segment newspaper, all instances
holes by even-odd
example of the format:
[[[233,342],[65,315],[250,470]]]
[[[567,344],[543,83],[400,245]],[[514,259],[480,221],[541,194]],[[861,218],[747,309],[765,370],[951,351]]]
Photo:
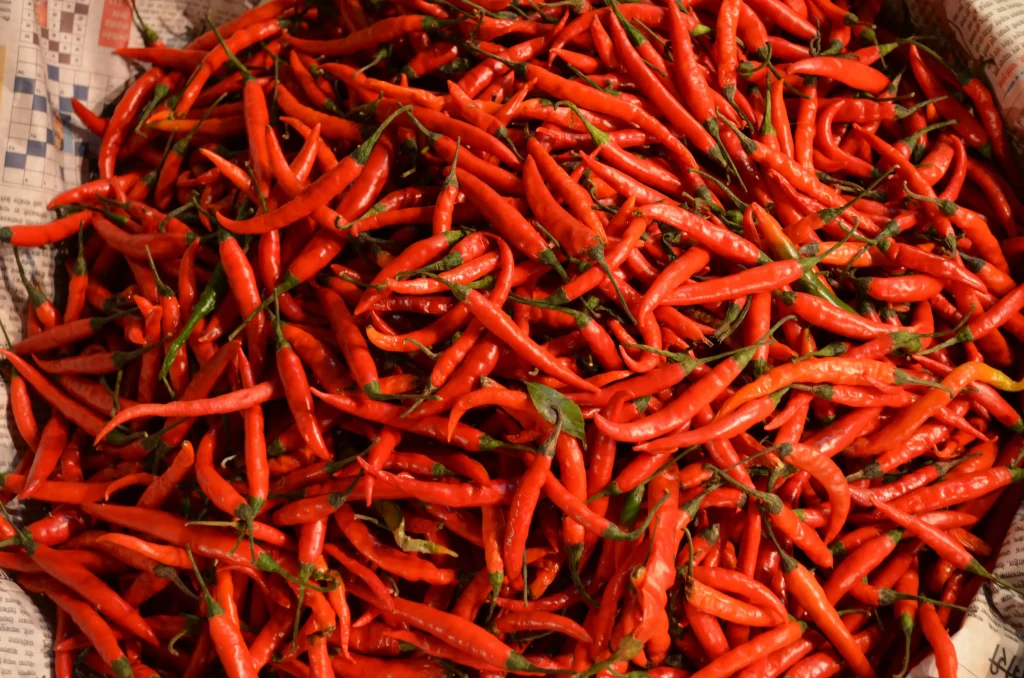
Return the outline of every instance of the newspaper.
[[[1019,149],[1024,137],[1024,51],[1024,0],[907,0],[911,23],[920,30],[944,37],[961,51],[961,55],[976,65],[984,65],[984,71],[1009,128],[1013,133]]]
[[[99,140],[79,125],[71,110],[72,97],[99,112],[113,104],[134,75],[132,66],[113,53],[118,47],[142,45],[128,0],[0,0],[0,139],[5,140],[0,165],[0,226],[22,223],[41,223],[53,217],[44,208],[51,196],[86,181]],[[942,34],[961,48],[965,57],[984,67],[1011,132],[1024,139],[1024,0],[911,0],[907,8],[913,25]],[[961,629],[954,636],[962,676],[1024,675],[1024,599],[1003,589],[982,588],[973,601]],[[0,676],[50,676],[51,632],[47,614],[0,570]],[[208,11],[217,23],[258,3],[254,0],[137,0],[137,9],[170,46],[181,46],[202,27]],[[18,277],[11,248],[0,248],[0,319],[13,337],[22,336],[27,295]],[[1024,583],[1024,508],[1018,511],[998,559],[997,574],[1012,581]],[[52,298],[56,252],[40,251],[23,259],[29,277]],[[6,416],[0,418],[0,471],[15,465],[19,452]],[[919,678],[939,675],[931,656],[917,665],[909,675]],[[0,387],[0,410],[7,412],[7,390]]]

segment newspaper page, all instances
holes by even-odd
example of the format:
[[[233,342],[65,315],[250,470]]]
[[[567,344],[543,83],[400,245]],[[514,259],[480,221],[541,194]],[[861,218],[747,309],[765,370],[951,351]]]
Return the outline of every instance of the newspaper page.
[[[1007,124],[1020,150],[1024,129],[1024,0],[908,0],[911,23],[921,31],[942,36],[961,51],[960,55],[975,65],[982,65]]]
[[[89,179],[90,157],[94,157],[99,140],[76,122],[70,105],[73,97],[98,112],[113,105],[133,76],[133,66],[114,54],[116,48],[141,45],[128,0],[0,0],[0,138],[5,142],[0,159],[0,226],[48,221],[53,216],[44,208],[50,197]],[[1018,141],[1024,137],[1024,0],[909,0],[907,6],[913,26],[944,36],[962,50],[962,56],[983,67],[1010,129]],[[954,636],[962,676],[1024,676],[1024,599],[1006,590],[985,586],[978,592],[960,629]],[[51,634],[47,613],[0,571],[0,676],[50,676]],[[254,0],[137,0],[138,10],[170,46],[182,46],[202,28],[207,11],[218,23],[258,3]],[[27,295],[18,275],[11,247],[0,248],[0,319],[12,337],[22,337]],[[1019,509],[997,560],[996,574],[1015,583],[1024,583],[1024,510]],[[52,297],[57,252],[40,251],[22,261],[30,279]],[[9,429],[9,415],[0,418],[0,471],[11,468],[20,454]],[[918,678],[939,676],[931,656],[917,665],[908,675]],[[0,407],[7,414],[7,390],[0,388]]]
[[[23,223],[42,223],[54,218],[44,207],[53,196],[90,179],[90,158],[96,155],[99,139],[80,126],[72,113],[71,100],[76,99],[98,113],[113,105],[138,69],[113,53],[116,48],[142,45],[128,0],[0,0],[0,175],[0,226]],[[0,678],[11,676],[38,678],[51,675],[51,631],[47,620],[53,609],[41,609],[4,573],[0,571]],[[170,46],[182,46],[203,29],[207,12],[219,24],[258,3],[252,0],[136,0],[139,12]],[[17,272],[12,247],[4,246],[0,251],[0,319],[13,341],[23,335],[27,295]],[[23,252],[22,261],[29,279],[53,298],[56,251],[37,250]],[[0,388],[0,471],[8,471],[17,461],[19,450],[11,434],[7,388]]]

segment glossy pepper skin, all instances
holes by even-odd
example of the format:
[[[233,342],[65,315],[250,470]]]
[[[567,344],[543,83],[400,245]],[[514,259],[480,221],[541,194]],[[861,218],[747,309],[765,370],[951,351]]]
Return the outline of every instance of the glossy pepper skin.
[[[456,673],[758,677],[906,673],[912,648],[933,653],[940,676],[955,676],[958,607],[980,585],[1014,588],[981,564],[995,552],[1020,499],[1023,383],[1011,369],[1024,334],[1024,288],[1013,268],[1024,249],[1019,177],[993,95],[980,80],[926,40],[892,32],[874,1],[829,0],[698,3],[447,3],[272,0],[210,29],[182,48],[167,47],[132,6],[146,46],[118,52],[145,65],[104,116],[73,100],[80,123],[98,137],[98,177],[52,198],[53,216],[0,228],[0,241],[12,244],[24,325],[3,326],[18,462],[0,477],[0,568],[57,605],[54,671],[64,678],[80,663],[98,674],[135,675],[443,676]],[[65,250],[66,278],[45,276],[34,247]],[[13,500],[44,503],[42,518],[26,522],[4,508]],[[906,642],[883,642],[898,623]]]

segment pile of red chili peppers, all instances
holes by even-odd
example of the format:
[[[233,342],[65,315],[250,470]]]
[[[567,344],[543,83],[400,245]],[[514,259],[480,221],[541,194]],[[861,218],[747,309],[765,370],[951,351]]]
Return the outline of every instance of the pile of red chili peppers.
[[[978,587],[1010,588],[990,568],[1017,502],[1023,426],[1013,378],[1024,337],[1024,291],[1009,270],[1024,248],[1019,174],[989,89],[939,48],[873,25],[881,0],[710,0],[620,3],[395,0],[391,2],[272,0],[176,50],[143,25],[146,45],[123,54],[149,66],[104,118],[74,102],[82,124],[99,137],[98,178],[53,199],[54,222],[1,228],[0,240],[18,247],[62,247],[68,281],[52,301],[20,271],[29,295],[26,336],[1,351],[9,368],[11,409],[25,452],[2,481],[3,499],[37,500],[39,520],[0,521],[0,567],[56,604],[55,676],[68,678],[80,667],[105,676],[542,676],[751,678],[898,675],[932,651],[942,678],[958,672],[951,636]]]

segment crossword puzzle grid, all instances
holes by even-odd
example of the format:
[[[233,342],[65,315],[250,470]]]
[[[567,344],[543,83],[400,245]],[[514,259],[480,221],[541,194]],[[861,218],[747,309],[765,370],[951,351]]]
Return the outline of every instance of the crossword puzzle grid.
[[[25,0],[22,13],[21,42],[35,45],[42,49],[48,64],[57,64],[81,67],[82,61],[89,7],[89,1],[79,2],[72,0]]]
[[[94,109],[100,105],[109,88],[109,77],[59,67],[51,64],[40,65],[36,48],[23,45],[19,48],[17,69],[13,89],[12,116],[5,150],[3,180],[4,184],[18,184],[47,189],[56,189],[65,183],[73,185],[81,182],[79,173],[88,145],[97,142],[95,138],[77,138],[72,134],[73,114],[71,99],[76,98]]]
[[[13,93],[12,114],[4,150],[2,181],[8,185],[22,185],[51,190],[81,183],[83,159],[89,145],[99,143],[94,136],[78,127],[87,136],[76,138],[72,132],[73,114],[71,99],[76,98],[95,110],[108,92],[111,83],[106,75],[86,73],[80,70],[86,30],[88,4],[70,0],[25,0]]]

